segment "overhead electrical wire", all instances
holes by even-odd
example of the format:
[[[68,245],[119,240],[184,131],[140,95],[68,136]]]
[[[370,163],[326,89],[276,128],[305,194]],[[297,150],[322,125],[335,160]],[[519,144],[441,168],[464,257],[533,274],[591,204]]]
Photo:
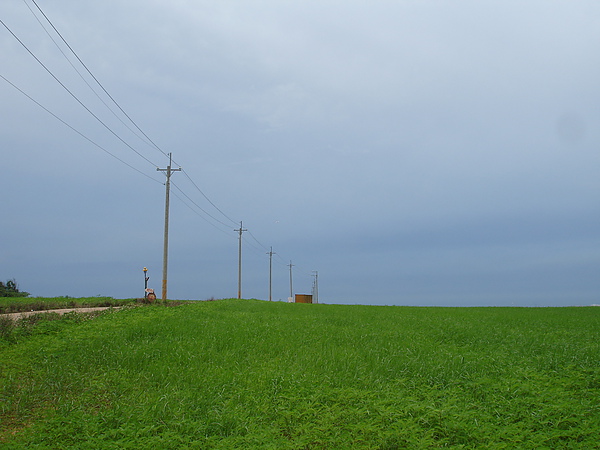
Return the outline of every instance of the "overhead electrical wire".
[[[233,238],[235,236],[229,232],[219,227],[201,214],[198,210],[200,211],[222,225],[228,227],[228,225],[211,215],[201,207],[192,199],[178,186],[171,180],[171,185],[183,196],[180,196],[176,191],[171,191],[175,197],[179,199],[182,203],[203,220],[222,233]],[[269,248],[265,247],[247,228],[246,231],[261,248],[249,240],[243,234],[242,238],[252,252],[261,257],[266,258],[265,253],[262,249],[269,251]],[[288,266],[285,262],[284,266]],[[300,272],[304,272],[301,269]]]
[[[233,238],[233,235],[227,231],[225,231],[217,226],[202,215],[195,209],[186,202],[186,200],[179,196],[176,192],[172,192],[175,197],[177,198],[186,206],[203,220],[209,224],[222,233],[228,236]],[[195,204],[196,203],[192,201],[192,203],[194,203]]]
[[[125,145],[146,161],[155,167],[158,166],[151,161],[134,148],[122,138],[104,122],[93,112],[60,80],[26,45],[0,18],[0,22],[28,53],[45,69],[47,73],[51,75],[54,80],[74,99],[91,115],[112,134]]]
[[[208,216],[217,222],[227,227],[229,227],[229,225],[218,219],[209,213],[201,207],[195,202],[178,186],[172,181],[171,180],[171,185],[181,192],[187,199],[191,202],[199,209]]]
[[[271,249],[267,247],[262,243],[253,235],[251,231],[246,230],[248,235],[259,245],[265,250],[270,253]],[[289,264],[283,260],[283,258],[275,252],[272,253],[281,261],[276,261],[274,262],[284,266],[289,267]],[[298,271],[305,275],[311,276],[311,274],[305,270],[300,266],[294,265]],[[262,250],[253,245],[249,240],[245,239],[245,242],[249,244],[253,248],[259,251],[257,252],[262,252]]]
[[[168,156],[139,126],[110,94],[70,45],[40,7],[35,0],[31,0],[38,10],[67,47],[96,83],[124,115],[147,140],[145,143],[149,144],[166,156]],[[1,23],[11,34],[28,52],[67,92],[97,120],[123,143],[152,165],[156,167],[156,164],[148,159],[126,142],[111,129],[66,87],[48,68],[16,35],[0,18]],[[73,64],[55,40],[41,22],[29,5],[26,0],[22,0],[25,4],[49,37],[61,53],[90,89],[111,112],[114,116],[134,134],[141,139],[109,106],[98,94]],[[198,190],[209,202],[214,207],[225,217],[230,220],[200,189],[193,181],[190,176],[186,172],[186,177],[191,181]]]
[[[238,221],[235,221],[228,216],[210,200],[198,186],[184,169],[181,170],[188,179],[200,193],[216,210],[220,212],[223,216],[234,224],[237,225]]]
[[[133,166],[112,153],[75,128],[68,123],[57,115],[44,106],[21,89],[1,74],[0,73],[0,77],[15,89],[49,114],[69,128],[76,133],[98,148],[127,166],[144,176],[154,181],[162,184],[162,182],[152,177],[138,169]]]
[[[69,44],[38,4],[35,0],[30,0],[36,7],[63,42],[83,67],[96,83],[121,112],[134,126],[146,139],[149,144],[160,152],[168,158],[168,154],[161,149],[138,125],[126,112],[104,87],[102,83],[98,80],[87,66]],[[140,137],[123,122],[105,102],[101,98],[101,100],[114,115],[133,133],[137,136]],[[23,0],[30,10],[33,12],[25,0]],[[95,92],[88,83],[89,88]],[[46,31],[53,41],[54,41],[48,32]],[[63,53],[66,59],[69,59]],[[77,69],[73,68],[79,73]]]
[[[151,146],[156,146],[150,144],[149,139],[145,140],[122,119],[97,92],[88,81],[67,55],[39,18],[35,13],[26,0],[23,1],[37,21],[69,64],[93,93],[104,105],[112,114],[119,121],[131,132],[139,138],[144,143]],[[34,0],[32,0],[40,12],[69,49],[88,73],[100,87],[125,115],[131,122],[133,122],[104,88],[66,41]]]
[[[150,144],[165,156],[168,156],[166,152],[161,149],[141,128],[121,106],[107,90],[87,66],[62,35],[35,0],[31,0],[40,13],[83,67],[101,89],[123,114],[146,139],[145,143]],[[141,137],[130,128],[107,104],[97,93],[71,62],[64,52],[41,23],[37,16],[29,6],[26,0],[22,0],[24,2],[46,32],[69,63],[94,93],[119,121],[124,125],[134,134],[141,139]],[[183,172],[188,179],[206,200],[224,217],[233,223],[237,223],[223,212],[215,203],[210,200],[193,180],[186,171]],[[218,220],[204,210],[201,210],[216,220]]]
[[[166,156],[168,155],[156,144],[126,112],[91,71],[62,35],[35,0],[31,0],[40,13],[87,72],[102,90],[118,108],[123,114],[147,140],[152,146]],[[121,120],[118,116],[97,93],[72,63],[41,22],[29,5],[26,0],[23,1],[47,34],[57,47],[71,66],[79,75],[87,85],[109,110],[131,131],[139,137],[130,127]],[[221,214],[228,220],[235,224],[236,222],[228,216],[210,200],[186,172],[185,175],[194,186],[209,203]],[[8,30],[35,59],[74,97],[70,90],[52,74],[46,66],[41,62],[7,26],[3,23]],[[141,156],[143,156],[130,146],[110,129],[108,129],[124,143]],[[86,107],[89,112],[106,127],[108,128],[101,120]],[[154,166],[157,166],[146,158],[144,158]],[[210,216],[205,210],[204,212]]]
[[[248,229],[248,235],[257,243],[264,249],[267,251],[271,250],[268,247],[264,245],[259,241],[257,239]]]
[[[157,165],[151,161],[134,148],[122,138],[104,122],[73,93],[27,46],[8,26],[5,22],[0,19],[0,22],[19,43],[59,84],[64,89],[101,124],[124,144],[149,163],[156,167]],[[77,59],[87,72],[103,91],[127,118],[142,134],[152,146],[162,153],[163,155],[167,155],[139,126],[124,110],[100,82],[73,49],[40,7],[34,0],[32,2],[57,34]],[[49,37],[57,47],[61,53],[90,89],[114,115],[118,117],[115,113],[97,93],[72,63],[38,18],[34,13],[25,0],[23,0],[25,4]],[[236,223],[210,200],[186,172],[185,175],[194,186],[213,207],[229,221]],[[195,202],[193,203],[211,218],[228,226],[198,206]],[[193,200],[179,188],[188,199],[193,202]],[[139,137],[130,127],[126,127],[131,131]],[[127,126],[120,118],[118,119],[126,126]]]
[[[74,65],[51,35],[25,0],[23,0],[40,25],[69,63],[90,89],[107,108],[129,131],[146,144],[156,149],[164,156],[168,156],[141,128],[126,112],[94,75],[50,20],[35,0],[30,0],[66,46],[96,83],[118,109],[141,134],[145,140],[121,119],[118,115],[101,97]],[[18,37],[0,18],[0,22],[19,43],[53,78],[65,90],[91,115],[121,142],[147,162],[156,167],[157,165],[129,144],[114,131],[93,112],[63,83],[57,77]],[[5,81],[58,120],[97,147],[119,161],[136,171],[156,182],[160,182],[110,152],[79,131],[38,102],[3,76],[0,75]],[[224,234],[231,236],[230,232],[226,232],[203,215],[207,216],[217,223],[226,227],[230,225],[215,217],[199,205],[176,184],[172,183],[175,188],[185,197],[186,201],[176,193],[173,194],[202,219]],[[187,179],[212,207],[216,209],[224,218],[236,226],[239,222],[234,220],[227,215],[203,192],[186,171],[182,170]],[[259,254],[263,255],[263,250],[257,247],[250,241],[244,237],[242,239],[254,250]],[[250,231],[249,236],[262,248],[269,251],[268,247],[261,243]],[[273,252],[283,265],[289,266],[280,255]],[[300,268],[296,266],[299,271],[310,275]],[[195,206],[193,208],[188,202]]]
[[[251,241],[250,241],[244,237],[243,236],[243,240],[256,254],[261,256],[261,258],[266,258],[265,253],[263,249],[258,247]]]
[[[274,254],[279,261],[274,261],[277,263],[284,266],[289,267],[289,262],[288,262],[282,258],[279,254],[274,252]],[[301,266],[298,266],[296,263],[292,266],[296,267],[297,271],[299,271],[304,275],[309,276],[312,275]]]

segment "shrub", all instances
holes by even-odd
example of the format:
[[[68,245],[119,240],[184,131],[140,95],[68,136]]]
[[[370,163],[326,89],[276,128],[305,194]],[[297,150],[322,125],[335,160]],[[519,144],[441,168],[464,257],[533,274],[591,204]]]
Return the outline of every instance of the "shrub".
[[[20,292],[17,285],[16,281],[14,279],[6,281],[6,284],[0,281],[0,297],[28,297],[30,294],[27,292]]]

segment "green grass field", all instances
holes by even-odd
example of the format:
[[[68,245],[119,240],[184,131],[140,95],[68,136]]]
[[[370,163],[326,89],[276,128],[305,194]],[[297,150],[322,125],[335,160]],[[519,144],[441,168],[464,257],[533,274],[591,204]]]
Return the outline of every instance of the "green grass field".
[[[88,321],[75,314],[55,321],[41,320],[24,332],[13,331],[0,340],[0,448],[159,449],[221,449],[244,448],[293,449],[498,448],[599,448],[600,436],[600,308],[432,308],[288,304],[250,300],[225,300],[188,303],[176,307],[148,306],[108,312]]]

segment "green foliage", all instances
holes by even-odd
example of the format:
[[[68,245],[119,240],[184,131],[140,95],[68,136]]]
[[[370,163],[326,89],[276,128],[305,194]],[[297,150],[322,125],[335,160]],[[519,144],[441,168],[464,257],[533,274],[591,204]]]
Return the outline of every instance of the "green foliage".
[[[75,311],[69,312],[65,314],[58,314],[50,311],[41,313],[14,318],[3,315],[0,316],[0,343],[15,344],[35,335],[55,334],[59,332],[66,326],[71,323],[77,323],[94,318],[105,312],[103,311],[95,311],[82,313]]]
[[[0,314],[13,313],[28,311],[40,311],[56,309],[78,308],[87,307],[112,307],[129,305],[135,303],[141,303],[144,299],[114,299],[110,297],[102,297],[74,298],[66,296],[67,297],[41,298],[0,298]]]
[[[103,315],[92,321],[57,321],[15,342],[0,346],[0,445],[4,448],[191,448],[212,449],[251,448],[295,449],[330,448],[595,448],[600,430],[600,407],[597,400],[600,387],[600,308],[426,308],[314,305],[228,300],[188,304],[175,308],[150,307],[127,309]]]
[[[16,280],[12,279],[7,281],[6,284],[0,281],[0,297],[27,297],[31,294],[19,291]]]

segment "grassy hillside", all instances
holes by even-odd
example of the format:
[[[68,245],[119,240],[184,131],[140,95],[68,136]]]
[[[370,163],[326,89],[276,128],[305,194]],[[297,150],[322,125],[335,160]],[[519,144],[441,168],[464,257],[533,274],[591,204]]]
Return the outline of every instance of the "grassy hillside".
[[[600,308],[435,308],[311,305],[241,300],[190,303],[173,308],[153,306],[115,311],[87,321],[69,317],[60,321],[40,323],[28,334],[0,342],[0,447],[5,448],[201,448],[270,448],[274,449],[349,448],[595,448],[600,432]]]

